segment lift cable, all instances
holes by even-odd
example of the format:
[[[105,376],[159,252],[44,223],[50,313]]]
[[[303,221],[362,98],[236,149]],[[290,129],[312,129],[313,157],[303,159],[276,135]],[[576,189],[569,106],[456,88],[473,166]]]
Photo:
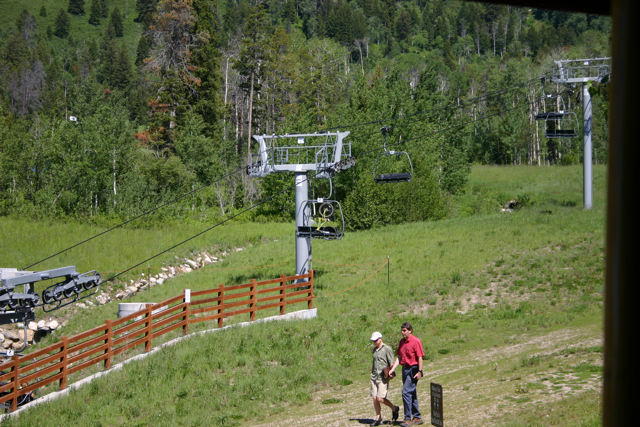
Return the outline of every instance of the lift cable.
[[[74,248],[112,231],[164,207],[174,203],[183,198],[196,193],[203,189],[208,187],[245,169],[247,166],[243,166],[218,179],[191,191],[177,197],[161,205],[140,214],[115,226],[86,239],[27,266],[20,270],[25,270],[41,263]],[[398,120],[443,110],[459,108],[499,95],[530,85],[532,82],[541,80],[539,78],[535,78],[528,81],[488,94],[466,100],[459,104],[452,104],[445,106],[435,107],[431,109],[393,118],[351,125],[345,128],[356,127]],[[378,130],[369,134],[359,135],[359,137],[364,137],[377,134]],[[404,125],[395,126],[400,127],[415,123],[415,121]],[[337,127],[326,130],[339,129]],[[430,134],[424,136],[430,136]],[[391,146],[398,144],[392,144]]]
[[[262,205],[272,199],[293,189],[302,182],[312,179],[308,177],[302,181],[287,187],[280,191],[258,202],[238,213],[217,223],[210,227],[172,246],[116,274],[105,280],[103,283],[111,281],[131,270],[132,270],[185,243],[190,241],[227,222],[253,209]],[[428,134],[406,140],[400,144],[407,143],[405,142],[423,138],[464,126],[485,119],[490,118],[502,113],[511,111],[522,107],[517,107],[507,110],[503,110],[488,116],[484,116],[468,122],[435,131]],[[366,151],[353,156],[357,157],[371,153],[376,151],[380,151],[379,147],[378,149]],[[329,169],[328,167],[325,171]]]
[[[179,196],[161,205],[140,214],[115,226],[77,243],[58,252],[29,265],[20,270],[25,270],[52,258],[74,248],[90,241],[105,234],[121,227],[133,221],[149,214],[155,211],[174,203],[187,196],[192,195],[201,190],[208,187],[243,170],[247,167],[243,166],[209,183],[182,195]]]

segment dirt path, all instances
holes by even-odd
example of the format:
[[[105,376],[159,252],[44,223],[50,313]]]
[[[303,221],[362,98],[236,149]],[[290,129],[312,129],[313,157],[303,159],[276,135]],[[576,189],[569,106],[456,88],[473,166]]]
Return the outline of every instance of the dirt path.
[[[439,358],[425,367],[426,377],[418,389],[425,425],[430,425],[428,383],[432,381],[443,385],[445,422],[449,426],[485,426],[494,424],[494,420],[529,405],[538,405],[588,390],[600,389],[602,377],[599,373],[580,379],[558,368],[560,364],[576,365],[585,361],[595,365],[602,365],[602,353],[584,354],[570,350],[602,345],[601,331],[597,324],[580,328],[565,328],[542,335],[518,335],[518,343],[492,348],[461,353]],[[258,427],[328,426],[334,427],[367,425],[372,422],[373,408],[368,395],[368,379],[363,378],[350,385],[316,393],[308,405],[286,408],[283,413],[258,422],[248,422],[243,425]],[[529,357],[534,354],[549,358],[536,369],[514,369],[523,356]],[[393,381],[391,388],[389,400],[402,407],[400,381]],[[383,408],[383,418],[388,420],[390,416],[389,408]],[[340,403],[323,404],[323,400],[331,398]]]

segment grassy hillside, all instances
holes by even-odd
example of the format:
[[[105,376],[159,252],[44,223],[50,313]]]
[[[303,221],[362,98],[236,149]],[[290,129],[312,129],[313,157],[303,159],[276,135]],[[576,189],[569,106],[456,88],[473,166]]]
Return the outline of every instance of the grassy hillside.
[[[382,331],[386,343],[397,344],[401,322],[409,320],[426,347],[426,379],[418,386],[422,406],[428,415],[428,380],[443,384],[447,425],[598,425],[602,354],[602,310],[604,238],[604,167],[594,167],[594,210],[581,210],[581,167],[474,167],[466,193],[454,202],[459,216],[447,221],[408,224],[349,234],[339,242],[314,241],[314,267],[317,271],[318,318],[302,322],[263,325],[211,334],[163,351],[112,374],[56,402],[41,405],[1,425],[39,426],[246,425],[292,426],[297,425],[362,425],[374,415],[368,397],[371,331]],[[294,261],[294,243],[289,225],[237,225],[228,230],[246,230],[244,236],[270,237],[228,257],[224,267],[234,268]],[[137,301],[157,301],[176,294],[183,288],[199,289],[291,272],[294,264],[251,272],[239,270],[204,270],[185,275],[139,294]],[[70,320],[63,333],[72,334],[115,315],[115,304],[84,311]],[[513,213],[497,213],[496,203],[518,197],[529,204]],[[353,289],[340,293],[369,276],[390,256],[390,279],[382,272]],[[391,399],[400,404],[400,383],[391,386]],[[32,243],[23,250],[18,240],[10,249],[16,253],[35,250]],[[116,249],[103,248],[96,257],[112,257]],[[164,230],[145,230],[148,236],[164,234]],[[115,256],[104,268],[121,262]],[[7,219],[2,218],[0,230],[6,230]]]
[[[13,0],[0,0],[0,6],[4,12],[0,16],[0,39],[5,39],[8,35],[10,30],[14,28],[16,19],[23,9],[27,9],[37,20],[37,33],[46,37],[46,31],[48,26],[55,28],[54,22],[61,8],[67,11],[69,0],[27,0],[23,1]],[[122,14],[124,35],[121,39],[117,39],[118,46],[124,41],[129,50],[130,55],[135,58],[135,54],[139,35],[142,31],[142,24],[133,22],[137,14],[135,10],[136,0],[109,0],[108,5],[110,15],[115,7],[119,8]],[[87,43],[92,39],[100,40],[110,18],[102,18],[100,25],[95,26],[88,23],[91,1],[85,1],[85,15],[69,15],[71,21],[70,34],[76,42]],[[54,36],[51,41],[56,49],[66,44],[67,40],[60,39]],[[40,10],[43,4],[45,6],[47,17],[40,16]]]

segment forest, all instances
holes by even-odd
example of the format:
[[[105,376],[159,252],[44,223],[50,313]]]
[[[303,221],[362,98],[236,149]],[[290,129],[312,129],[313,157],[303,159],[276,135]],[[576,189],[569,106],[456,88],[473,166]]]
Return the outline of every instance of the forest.
[[[471,164],[551,166],[581,163],[583,138],[547,139],[535,116],[539,98],[550,91],[568,90],[580,123],[582,117],[581,88],[561,88],[547,81],[557,59],[609,57],[611,20],[607,17],[450,0],[268,0],[82,0],[18,1],[0,0],[3,10],[0,25],[0,214],[104,222],[127,220],[152,210],[146,221],[214,221],[258,204],[244,218],[253,221],[287,221],[293,218],[293,177],[275,173],[259,180],[246,175],[249,154],[256,151],[251,135],[347,130],[356,165],[332,178],[333,193],[343,206],[348,228],[363,229],[401,222],[440,219],[451,215],[449,199],[464,191]],[[377,186],[372,178],[376,155],[383,147],[382,126],[389,127],[385,141],[410,154],[415,179],[405,184]],[[608,84],[592,85],[594,163],[607,163]],[[328,192],[328,181],[311,179],[310,195],[321,197]]]

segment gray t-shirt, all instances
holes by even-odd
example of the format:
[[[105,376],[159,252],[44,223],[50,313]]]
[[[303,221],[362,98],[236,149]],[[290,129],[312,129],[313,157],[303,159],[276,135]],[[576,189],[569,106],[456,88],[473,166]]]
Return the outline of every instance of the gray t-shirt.
[[[395,360],[395,356],[393,351],[388,345],[384,344],[380,348],[374,347],[373,350],[373,358],[371,378],[373,380],[381,380],[385,381],[382,371],[385,367],[391,367]]]

